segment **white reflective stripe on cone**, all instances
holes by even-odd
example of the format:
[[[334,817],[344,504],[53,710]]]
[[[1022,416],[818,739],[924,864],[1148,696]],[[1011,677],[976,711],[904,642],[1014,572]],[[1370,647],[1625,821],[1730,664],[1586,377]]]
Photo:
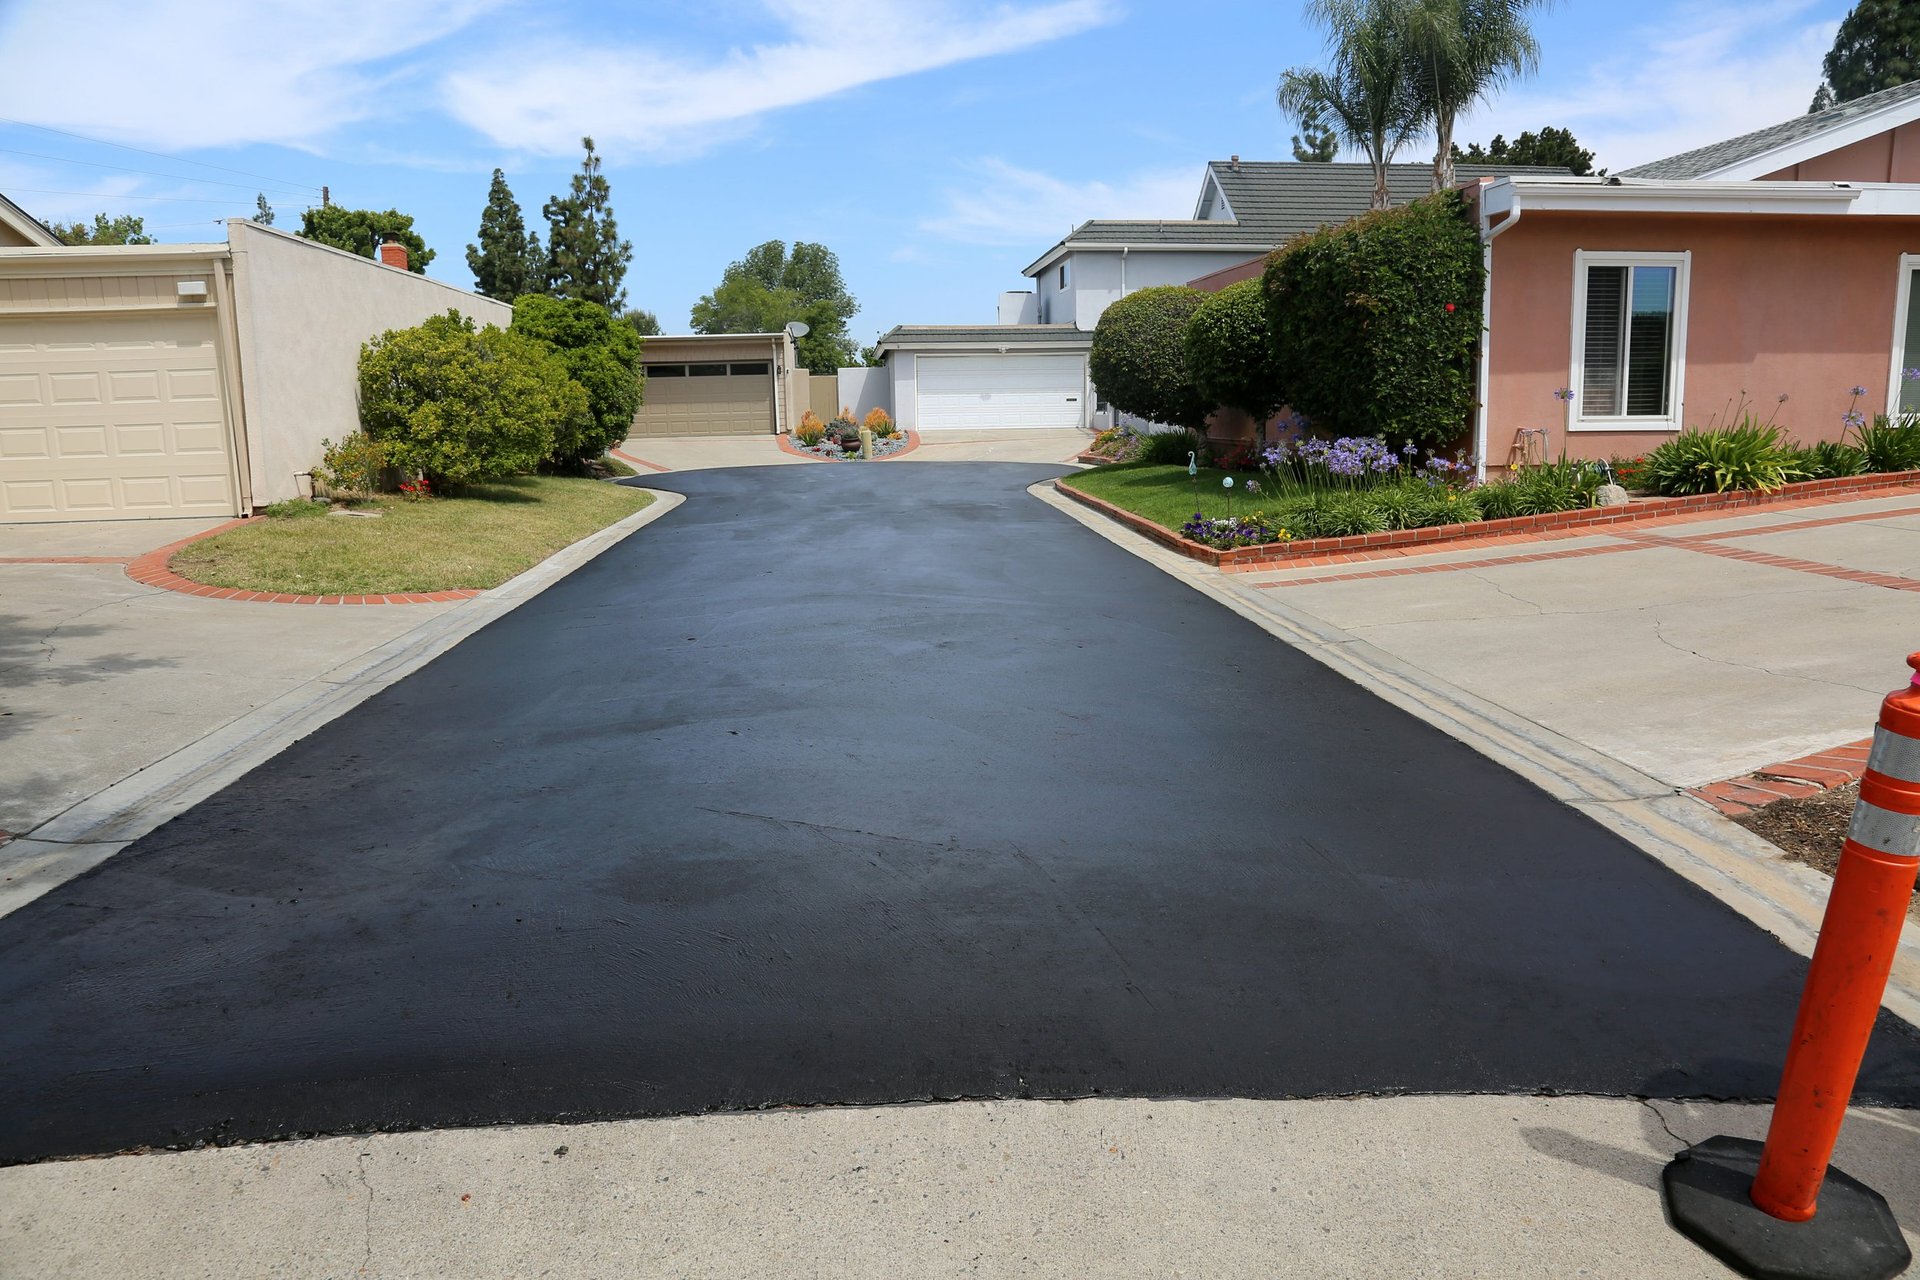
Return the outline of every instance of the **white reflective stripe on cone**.
[[[1893,855],[1920,859],[1920,816],[1898,813],[1864,801],[1856,802],[1847,838],[1868,848]]]
[[[1904,782],[1920,784],[1920,740],[1894,733],[1882,726],[1877,726],[1866,770]]]

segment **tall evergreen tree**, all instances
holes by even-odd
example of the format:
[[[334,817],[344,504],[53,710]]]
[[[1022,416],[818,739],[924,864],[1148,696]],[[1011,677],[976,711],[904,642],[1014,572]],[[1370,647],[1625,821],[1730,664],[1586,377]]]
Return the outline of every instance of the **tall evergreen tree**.
[[[1308,104],[1300,119],[1300,133],[1292,136],[1292,154],[1296,162],[1325,163],[1332,162],[1338,152],[1338,138],[1333,128],[1327,125],[1322,118],[1326,108],[1318,102]]]
[[[1920,0],[1860,0],[1839,24],[1834,43],[1823,62],[1824,80],[1809,111],[1818,111],[1859,97],[1920,79]]]
[[[580,172],[574,175],[569,195],[552,197],[541,210],[549,225],[548,250],[545,269],[546,291],[557,296],[589,300],[617,313],[624,308],[625,292],[622,283],[632,256],[632,243],[620,240],[610,203],[610,189],[590,136],[581,140],[586,153]]]
[[[483,210],[478,231],[479,245],[468,244],[465,258],[475,278],[477,292],[508,303],[528,293],[541,292],[545,283],[545,258],[537,235],[527,231],[521,210],[500,169],[494,169],[487,204]]]
[[[1594,173],[1594,153],[1580,146],[1569,130],[1546,126],[1537,134],[1527,130],[1511,142],[1497,134],[1486,147],[1471,142],[1464,151],[1456,144],[1453,149],[1453,159],[1457,162],[1512,165],[1518,167],[1541,166],[1563,166],[1576,176],[1588,176]]]
[[[257,196],[257,211],[251,220],[262,225],[272,225],[275,221],[275,213],[264,194],[260,192]]]

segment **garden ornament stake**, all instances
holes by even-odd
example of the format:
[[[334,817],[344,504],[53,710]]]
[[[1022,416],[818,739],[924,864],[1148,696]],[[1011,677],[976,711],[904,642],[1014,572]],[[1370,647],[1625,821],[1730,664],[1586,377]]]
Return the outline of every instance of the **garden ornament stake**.
[[[1190,450],[1187,471],[1190,478],[1197,477],[1197,453]]]

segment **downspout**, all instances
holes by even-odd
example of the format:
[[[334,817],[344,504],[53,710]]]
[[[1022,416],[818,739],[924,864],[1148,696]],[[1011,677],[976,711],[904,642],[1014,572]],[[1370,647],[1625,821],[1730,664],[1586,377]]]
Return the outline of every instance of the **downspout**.
[[[1483,248],[1483,279],[1482,326],[1478,364],[1479,392],[1475,431],[1476,481],[1482,483],[1486,480],[1489,419],[1492,281],[1493,255],[1492,241],[1519,221],[1522,211],[1517,191],[1513,194],[1511,207],[1507,217],[1496,226],[1490,226],[1485,198],[1490,184],[1482,182],[1479,189],[1477,202],[1480,236]]]

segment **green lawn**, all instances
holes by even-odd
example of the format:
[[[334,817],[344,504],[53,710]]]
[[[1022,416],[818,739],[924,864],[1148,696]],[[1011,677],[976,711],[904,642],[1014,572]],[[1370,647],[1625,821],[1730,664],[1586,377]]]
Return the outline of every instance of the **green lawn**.
[[[237,589],[315,595],[357,595],[490,588],[505,581],[566,546],[650,504],[650,494],[586,478],[533,476],[473,487],[456,496],[416,502],[388,496],[354,505],[377,516],[332,514],[320,503],[279,503],[272,514],[186,548],[170,558],[171,570],[197,583]]]
[[[1234,486],[1228,490],[1221,481],[1230,473],[1204,468],[1191,478],[1183,465],[1124,464],[1098,467],[1063,477],[1061,483],[1177,531],[1198,511],[1209,517],[1251,516],[1274,508],[1277,496],[1269,493],[1251,497],[1244,488],[1249,479],[1259,480],[1247,473],[1233,473]]]

